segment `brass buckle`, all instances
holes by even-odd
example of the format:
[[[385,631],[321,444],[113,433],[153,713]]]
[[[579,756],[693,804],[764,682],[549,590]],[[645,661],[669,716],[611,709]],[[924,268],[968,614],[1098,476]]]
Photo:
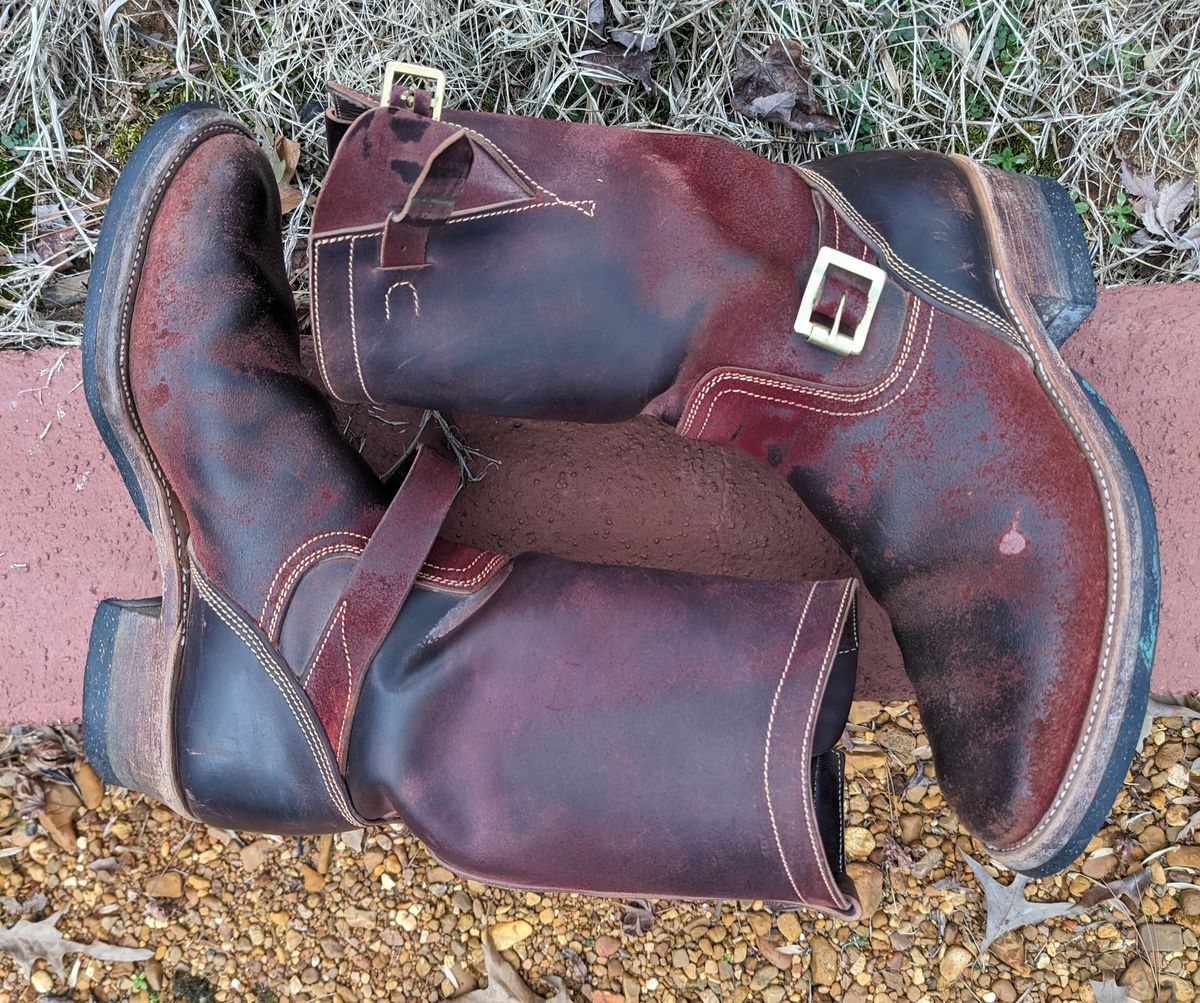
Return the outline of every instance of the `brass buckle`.
[[[431,67],[399,61],[389,61],[386,65],[380,105],[388,105],[396,76],[408,76],[434,82],[434,89],[431,108],[431,117],[437,121],[441,116],[447,77],[443,71]],[[409,92],[408,98],[409,108],[415,103],[415,95]]]
[[[803,295],[794,327],[795,332],[804,336],[808,342],[843,356],[860,354],[865,344],[870,324],[881,296],[886,280],[886,273],[877,266],[828,246],[821,246]],[[812,314],[825,282],[826,274],[831,266],[866,278],[870,281],[866,306],[861,320],[851,336],[839,329],[846,296],[843,292],[831,328],[812,321]]]

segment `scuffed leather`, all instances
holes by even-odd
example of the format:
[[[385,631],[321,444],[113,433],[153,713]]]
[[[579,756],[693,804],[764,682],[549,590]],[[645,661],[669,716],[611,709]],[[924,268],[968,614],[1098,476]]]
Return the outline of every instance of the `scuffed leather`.
[[[888,609],[919,698],[943,788],[967,829],[992,845],[1006,846],[1029,834],[1055,799],[1086,719],[1103,646],[1108,571],[1102,501],[1082,452],[1016,345],[993,277],[993,254],[960,163],[930,153],[859,153],[807,165],[812,174],[773,164],[717,139],[466,112],[445,113],[476,141],[476,163],[490,147],[563,202],[591,201],[592,213],[545,205],[472,221],[469,214],[430,233],[430,265],[401,292],[364,266],[388,196],[355,138],[380,133],[391,110],[368,110],[350,100],[340,111],[348,126],[318,207],[313,251],[314,311],[335,393],[477,413],[593,421],[626,418],[638,402],[689,436],[726,443],[757,457],[787,479],[858,563],[868,586]],[[886,270],[889,276],[862,355],[842,357],[812,346],[791,329],[819,247],[824,243]],[[862,314],[865,282],[832,273],[815,312],[827,322],[845,293],[847,327]],[[324,213],[345,213],[353,203],[364,253],[349,269],[345,244],[322,243]],[[357,318],[364,384],[356,387],[347,370]]]
[[[450,868],[503,885],[675,897],[718,897],[801,902],[845,917],[855,908],[829,871],[811,798],[811,754],[818,698],[842,637],[851,598],[850,582],[776,584],[632,568],[590,566],[537,555],[521,555],[501,583],[465,600],[415,591],[365,681],[350,740],[347,780],[357,807],[372,819],[401,818]]]

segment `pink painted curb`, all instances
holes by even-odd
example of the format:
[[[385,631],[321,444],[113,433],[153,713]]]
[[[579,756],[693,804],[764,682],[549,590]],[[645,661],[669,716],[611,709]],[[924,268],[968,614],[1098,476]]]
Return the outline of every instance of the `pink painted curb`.
[[[584,560],[649,565],[732,575],[790,578],[853,574],[849,561],[777,477],[736,453],[683,440],[655,420],[600,426],[463,418],[464,437],[503,463],[461,494],[446,524],[449,536],[510,552],[539,550]],[[77,720],[88,634],[93,608],[101,598],[154,596],[159,590],[154,548],[86,411],[79,350],[0,353],[0,443],[4,475],[0,485],[0,723]],[[1200,284],[1102,289],[1098,309],[1065,347],[1066,360],[1100,391],[1122,423],[1143,460],[1156,501],[1163,558],[1163,610],[1153,686],[1156,692],[1200,690],[1200,534],[1197,530],[1200,459],[1200,338]],[[896,698],[911,694],[884,614],[870,599],[863,604],[861,697]],[[346,413],[349,437],[379,469],[389,464],[409,430],[397,429],[360,412]]]

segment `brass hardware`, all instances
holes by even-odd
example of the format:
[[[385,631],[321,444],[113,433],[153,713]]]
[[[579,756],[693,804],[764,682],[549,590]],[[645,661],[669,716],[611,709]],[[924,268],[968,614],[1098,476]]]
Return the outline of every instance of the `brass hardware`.
[[[808,342],[843,356],[860,354],[865,344],[870,324],[881,296],[886,279],[886,273],[877,266],[828,246],[821,246],[803,295],[794,327],[795,332],[804,336]],[[847,295],[842,294],[831,328],[813,321],[812,314],[825,282],[827,272],[830,266],[869,279],[866,306],[861,320],[851,335],[839,328]]]
[[[383,87],[381,94],[381,105],[388,105],[397,76],[409,76],[435,83],[431,107],[431,117],[436,120],[441,117],[447,78],[444,72],[438,69],[417,64],[398,61],[390,61],[386,64]],[[403,95],[405,102],[410,109],[415,105],[415,92],[410,90]]]

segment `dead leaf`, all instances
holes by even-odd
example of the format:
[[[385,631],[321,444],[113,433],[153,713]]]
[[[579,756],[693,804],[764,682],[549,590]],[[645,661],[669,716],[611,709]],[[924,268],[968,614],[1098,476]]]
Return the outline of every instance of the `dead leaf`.
[[[626,936],[641,936],[648,932],[654,925],[654,914],[649,902],[643,899],[634,899],[629,902],[621,921],[622,932]]]
[[[800,132],[832,132],[840,130],[840,120],[826,113],[812,85],[810,67],[803,55],[803,48],[799,42],[788,40],[773,42],[762,58],[746,54],[733,72],[732,106],[738,113],[766,121],[778,122]]]
[[[1192,178],[1181,178],[1158,185],[1152,177],[1137,174],[1128,162],[1123,160],[1121,167],[1122,182],[1127,192],[1134,196],[1133,207],[1142,224],[1142,229],[1132,235],[1131,240],[1143,246],[1164,242],[1177,247],[1188,239],[1187,234],[1180,235],[1176,231],[1183,215],[1191,205],[1196,188],[1196,180]]]
[[[1024,890],[1029,881],[1027,876],[1016,874],[1012,883],[1006,886],[1000,884],[976,861],[969,854],[964,855],[985,895],[986,929],[979,950],[981,956],[996,938],[1009,931],[1070,913],[1078,907],[1072,902],[1045,903],[1029,902],[1024,895]]]
[[[544,1003],[544,998],[532,992],[513,968],[504,959],[492,943],[489,935],[485,932],[482,943],[485,969],[489,984],[459,997],[460,1003]],[[556,994],[551,999],[552,1003],[572,1003],[561,980],[548,975],[546,980],[556,987]]]
[[[1115,981],[1110,978],[1102,982],[1091,981],[1089,984],[1094,997],[1095,1003],[1137,1003],[1137,1001],[1130,997],[1125,992]]]
[[[1185,720],[1194,719],[1200,719],[1200,712],[1180,703],[1173,702],[1176,698],[1170,696],[1159,698],[1151,696],[1148,701],[1146,713],[1138,743],[1140,748],[1152,730],[1153,722],[1160,717],[1178,717]],[[1200,223],[1191,229],[1196,230],[1196,238],[1200,240]],[[1184,234],[1185,240],[1189,234]]]
[[[612,30],[610,34],[611,41],[596,50],[582,53],[581,60],[589,77],[606,86],[622,86],[629,83],[639,83],[648,94],[654,90],[651,68],[657,51],[658,41],[657,36],[645,36],[626,31]]]
[[[60,977],[64,975],[63,956],[69,953],[82,953],[102,961],[133,962],[147,960],[153,957],[153,951],[118,947],[97,941],[91,944],[81,944],[64,938],[55,926],[66,909],[60,909],[41,921],[31,922],[20,920],[10,928],[0,929],[0,949],[8,952],[16,964],[28,978],[35,960],[44,958]]]
[[[778,935],[773,933],[766,937],[755,934],[755,941],[759,951],[768,962],[782,971],[786,971],[790,969],[792,962],[792,956],[784,953],[776,942]]]
[[[1152,880],[1150,868],[1143,868],[1118,880],[1099,883],[1080,896],[1078,905],[1081,912],[1089,908],[1109,902],[1123,900],[1135,911],[1139,908],[1142,895]]]

